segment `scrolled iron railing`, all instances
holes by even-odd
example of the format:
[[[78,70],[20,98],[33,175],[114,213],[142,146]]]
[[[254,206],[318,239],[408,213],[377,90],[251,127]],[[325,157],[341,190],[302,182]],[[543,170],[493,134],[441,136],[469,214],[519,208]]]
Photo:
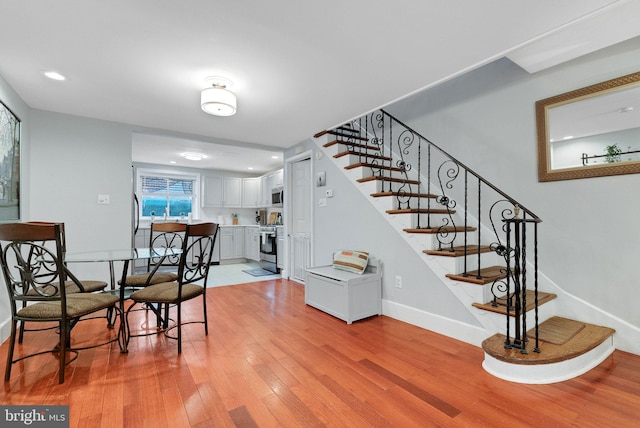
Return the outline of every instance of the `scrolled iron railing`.
[[[537,226],[542,220],[531,211],[441,148],[384,110],[377,110],[330,131],[349,153],[356,156],[360,165],[369,169],[371,176],[380,181],[381,192],[392,194],[397,208],[417,213],[415,229],[435,229],[439,251],[461,251],[463,255],[463,276],[474,276],[481,281],[483,267],[482,252],[493,251],[504,263],[501,275],[490,283],[493,306],[503,305],[507,313],[506,320],[505,347],[518,349],[527,354],[527,291],[531,288],[528,282],[533,281],[535,342],[534,351],[539,353],[538,338],[538,243]],[[527,269],[528,246],[531,235],[533,242],[533,273]],[[488,224],[484,229],[492,232],[492,236],[484,237],[483,224]]]

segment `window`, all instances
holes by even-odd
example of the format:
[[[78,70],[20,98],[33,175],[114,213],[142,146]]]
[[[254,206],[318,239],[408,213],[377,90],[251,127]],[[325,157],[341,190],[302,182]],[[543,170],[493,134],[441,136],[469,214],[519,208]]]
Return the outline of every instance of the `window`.
[[[140,198],[140,213],[142,217],[149,217],[153,216],[164,217],[165,213],[169,217],[187,217],[190,213],[197,218],[197,201],[198,176],[194,175],[182,175],[175,173],[162,173],[158,171],[148,170],[138,171],[138,186]]]

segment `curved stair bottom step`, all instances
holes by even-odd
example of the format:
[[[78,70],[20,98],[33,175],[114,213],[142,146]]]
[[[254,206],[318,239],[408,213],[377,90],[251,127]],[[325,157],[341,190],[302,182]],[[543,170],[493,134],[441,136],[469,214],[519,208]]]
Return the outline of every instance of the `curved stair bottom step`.
[[[547,384],[565,381],[581,375],[596,367],[612,354],[615,349],[613,342],[613,335],[589,351],[573,358],[553,363],[533,364],[521,364],[504,361],[496,358],[485,352],[485,357],[482,365],[485,370],[492,375],[501,379],[516,383],[531,384]]]

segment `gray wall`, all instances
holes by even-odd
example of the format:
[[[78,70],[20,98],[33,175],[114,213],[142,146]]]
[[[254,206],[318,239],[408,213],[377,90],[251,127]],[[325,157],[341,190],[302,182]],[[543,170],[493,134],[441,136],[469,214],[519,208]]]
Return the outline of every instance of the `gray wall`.
[[[640,202],[636,190],[640,182],[640,175],[631,175],[542,183],[537,182],[536,128],[534,104],[537,100],[638,71],[640,52],[640,37],[572,62],[530,75],[506,59],[500,60],[430,90],[423,92],[387,108],[389,112],[455,156],[529,208],[544,220],[540,227],[540,269],[550,280],[567,292],[640,328],[640,313],[634,296],[637,286],[635,271],[640,245],[640,223],[637,218]]]
[[[326,155],[319,159],[312,155],[313,172],[326,171],[326,186],[315,188],[312,196],[313,204],[313,255],[312,266],[331,265],[333,252],[346,249],[367,251],[383,262],[383,299],[423,311],[477,326],[478,322],[460,302],[443,284],[413,250],[379,212],[374,209],[366,198]],[[311,148],[314,152],[321,151],[313,141],[308,140],[284,153],[286,159]],[[326,197],[324,192],[328,189],[333,189],[334,197],[327,199],[327,206],[319,207],[319,200]],[[395,288],[395,275],[402,276],[402,289]]]
[[[31,114],[31,161],[29,165],[32,187],[27,194],[32,205],[27,219],[42,221],[59,221],[65,223],[67,246],[70,251],[87,251],[102,248],[129,248],[131,243],[132,170],[131,165],[131,127],[127,125],[49,112],[34,110]],[[79,264],[71,268],[81,277],[85,273],[99,279],[108,279],[108,267],[104,265],[89,265]],[[110,205],[98,205],[98,194],[109,194]]]

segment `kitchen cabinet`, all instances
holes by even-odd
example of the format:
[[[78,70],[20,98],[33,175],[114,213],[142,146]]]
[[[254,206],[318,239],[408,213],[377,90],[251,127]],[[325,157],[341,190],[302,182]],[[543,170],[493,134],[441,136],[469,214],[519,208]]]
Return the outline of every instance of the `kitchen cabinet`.
[[[242,179],[238,177],[216,176],[205,176],[203,180],[203,201],[202,205],[205,207],[241,207],[242,203]]]
[[[260,178],[242,178],[242,208],[252,208],[261,207],[260,202],[261,195],[259,195],[260,185]]]
[[[259,261],[260,257],[260,241],[261,237],[259,227],[257,226],[246,226],[245,229],[245,258],[252,260]]]
[[[284,169],[282,169],[273,173],[272,183],[272,187],[282,187],[284,183],[283,170]]]
[[[240,226],[234,227],[220,227],[220,259],[221,261],[233,259],[244,258],[244,243],[245,239],[244,234],[244,227]]]
[[[263,175],[265,176],[260,177],[261,183],[260,207],[271,207],[271,192],[272,188],[271,181],[271,176],[267,175]]]
[[[276,240],[277,262],[277,267],[283,270],[285,263],[285,243],[284,226],[276,226]]]

